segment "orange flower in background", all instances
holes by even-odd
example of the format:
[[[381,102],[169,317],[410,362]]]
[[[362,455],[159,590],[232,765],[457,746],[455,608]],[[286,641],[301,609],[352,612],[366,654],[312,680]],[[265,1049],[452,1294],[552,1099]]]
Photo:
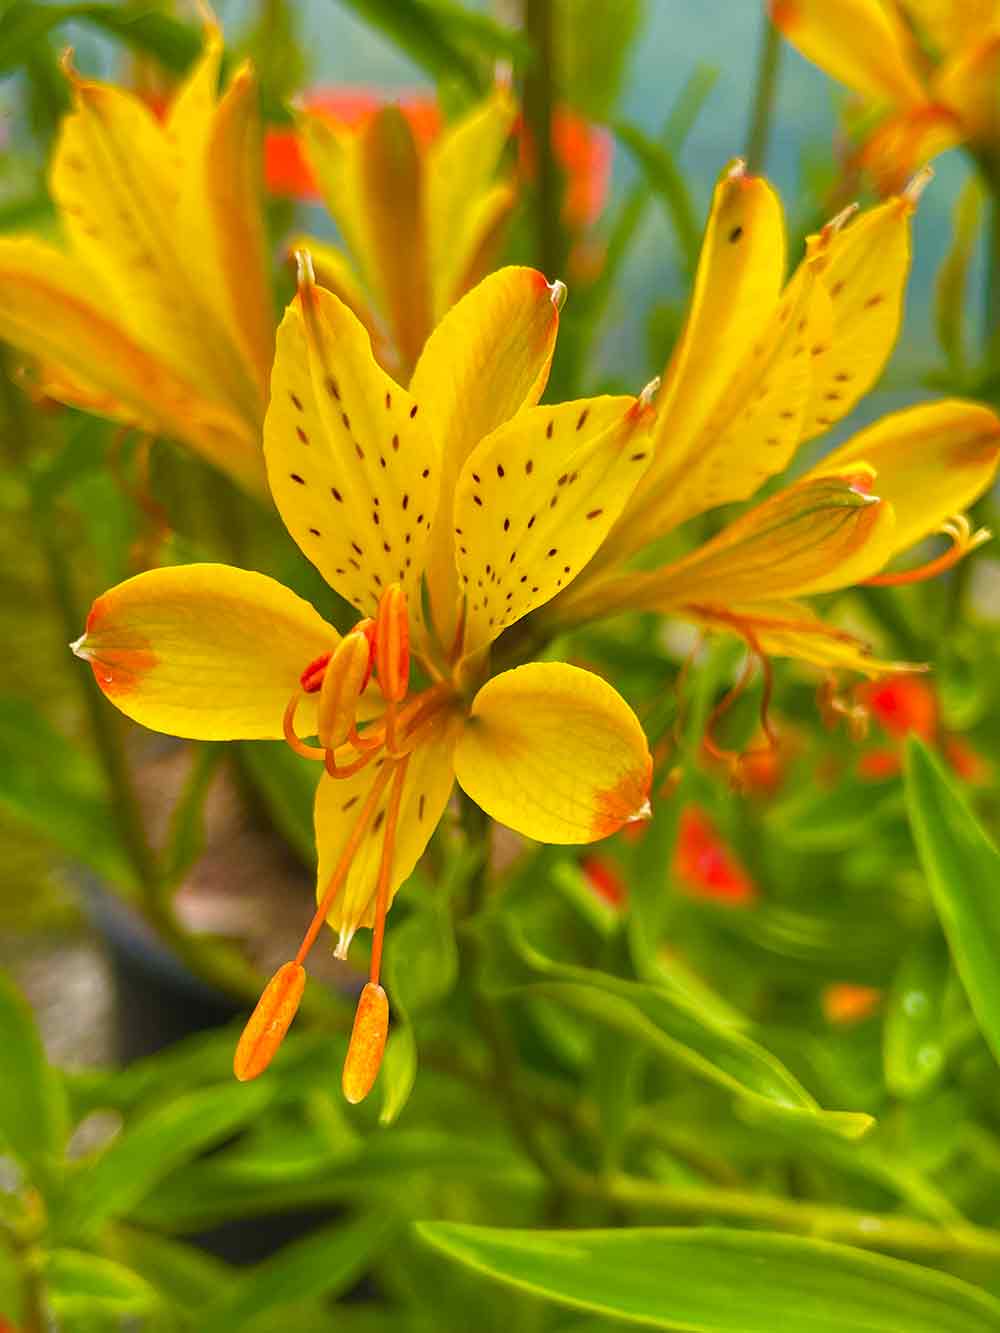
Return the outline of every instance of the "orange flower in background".
[[[805,56],[859,95],[875,119],[875,127],[862,148],[861,164],[871,172],[883,193],[895,192],[914,168],[946,149],[965,142],[975,151],[994,143],[1000,130],[1000,102],[995,91],[1000,68],[1000,4],[995,0],[838,0],[770,0],[770,16],[788,40]]]
[[[709,817],[701,807],[693,803],[684,807],[681,814],[672,870],[673,876],[683,888],[693,896],[733,907],[747,907],[756,902],[758,895],[757,887],[724,841]]]
[[[623,908],[626,902],[628,891],[624,877],[615,863],[603,856],[592,854],[581,859],[580,868],[587,882],[601,900],[615,908]]]
[[[833,983],[824,989],[821,999],[821,1005],[824,1017],[831,1026],[851,1026],[860,1022],[871,1016],[877,1009],[881,1000],[881,991],[873,987],[849,983]]]

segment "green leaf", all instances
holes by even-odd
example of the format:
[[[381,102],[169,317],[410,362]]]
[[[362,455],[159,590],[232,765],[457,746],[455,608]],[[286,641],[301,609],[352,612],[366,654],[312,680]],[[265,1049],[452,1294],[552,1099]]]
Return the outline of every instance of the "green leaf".
[[[669,148],[650,138],[635,126],[625,122],[618,122],[613,127],[616,137],[634,158],[641,169],[649,186],[661,199],[675,232],[684,264],[689,275],[693,274],[697,266],[701,240],[701,232],[686,181]]]
[[[70,1190],[68,1200],[59,1222],[60,1234],[68,1238],[91,1233],[103,1223],[128,1212],[155,1188],[159,1182],[197,1155],[218,1144],[261,1114],[277,1092],[274,1083],[233,1084],[182,1094],[129,1125],[93,1163],[83,1165]]]
[[[8,73],[28,58],[33,47],[55,27],[74,21],[91,25],[136,51],[155,56],[168,70],[182,74],[197,56],[203,46],[199,28],[182,23],[154,7],[124,6],[117,4],[42,4],[27,0],[15,0],[3,9],[0,21],[0,73]]]
[[[736,1096],[760,1116],[780,1120],[801,1119],[802,1127],[851,1139],[864,1134],[875,1122],[864,1113],[824,1111],[776,1057],[734,1027],[703,1014],[680,990],[671,987],[666,980],[658,985],[633,982],[588,969],[552,962],[526,941],[517,922],[506,922],[506,940],[526,973],[545,978],[512,985],[510,968],[499,988],[501,994],[551,999],[625,1036],[636,1040],[661,1057]]]
[[[207,1307],[202,1314],[203,1327],[215,1333],[249,1333],[258,1326],[257,1316],[276,1307],[342,1295],[363,1272],[380,1247],[388,1228],[389,1220],[384,1212],[379,1215],[370,1214],[351,1224],[340,1223],[314,1231],[303,1240],[285,1246],[276,1256],[256,1266],[238,1281],[233,1291]]]
[[[114,1261],[75,1249],[60,1248],[52,1251],[46,1261],[44,1273],[48,1299],[61,1327],[74,1328],[76,1319],[97,1314],[105,1314],[119,1318],[148,1314],[160,1305],[160,1298],[154,1288],[130,1269]]]
[[[938,760],[916,737],[909,738],[906,753],[906,794],[912,832],[931,892],[957,970],[981,1030],[996,1057],[1000,1057],[1000,856]]]
[[[972,173],[966,182],[955,204],[952,228],[952,245],[938,271],[935,286],[934,314],[938,341],[948,361],[951,374],[955,380],[961,381],[966,371],[966,321],[968,305],[966,295],[969,273],[978,237],[981,216],[986,198],[984,186],[978,175]]]
[[[555,7],[556,49],[560,92],[566,104],[595,121],[607,121],[617,103],[630,52],[645,17],[645,0],[620,0],[609,6],[605,0],[558,0]]]
[[[115,825],[98,766],[53,728],[28,699],[11,695],[0,696],[0,749],[5,761],[0,766],[0,803],[16,816],[38,830],[63,851],[122,886],[135,887],[135,875],[115,833]]]
[[[916,943],[903,958],[896,973],[888,1000],[884,1026],[883,1049],[886,1086],[894,1096],[905,1098],[920,1096],[934,1083],[942,1071],[948,1044],[944,1008],[950,975],[950,959],[944,942],[936,933]]]
[[[125,1263],[171,1302],[181,1309],[201,1314],[210,1302],[221,1300],[224,1292],[238,1280],[233,1269],[201,1248],[156,1233],[135,1228],[118,1227],[114,1237],[114,1253],[119,1260]]]
[[[480,68],[458,41],[445,7],[426,0],[342,0],[343,4],[373,27],[381,31],[435,81],[461,80],[469,93],[483,92],[486,86],[485,67]]]
[[[774,1234],[718,1229],[645,1229],[557,1232],[506,1230],[443,1222],[418,1223],[417,1235],[452,1259],[493,1279],[564,1305],[679,1333],[771,1333],[786,1327],[792,1333],[996,1333],[1000,1328],[1000,1304],[984,1292],[961,1281],[915,1265],[826,1242]]]
[[[68,1107],[61,1080],[48,1063],[29,1006],[9,979],[0,972],[0,1050],[3,1054],[3,1076],[0,1080],[0,1138],[20,1161],[29,1167],[44,1168],[46,1163],[61,1156],[68,1131]]]

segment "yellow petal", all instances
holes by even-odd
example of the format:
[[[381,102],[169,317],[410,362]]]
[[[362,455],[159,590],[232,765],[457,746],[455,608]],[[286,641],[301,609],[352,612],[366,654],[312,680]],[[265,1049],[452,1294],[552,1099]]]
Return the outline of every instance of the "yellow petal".
[[[873,678],[890,673],[914,671],[913,664],[872,658],[870,646],[855,635],[826,623],[806,604],[794,601],[775,601],[729,606],[702,606],[690,618],[710,629],[728,631],[770,656],[792,658],[825,670],[843,669],[859,672]]]
[[[427,406],[405,391],[375,363],[367,331],[339,298],[315,286],[304,272],[298,296],[288,308],[279,330],[271,399],[264,430],[266,459],[272,494],[289,532],[331,585],[364,614],[373,613],[384,588],[399,581],[408,599],[412,615],[419,616],[423,555],[436,506],[440,472],[437,446],[425,424]]]
[[[179,205],[179,222],[188,256],[197,260],[201,290],[213,301],[220,323],[253,375],[258,397],[258,416],[263,415],[274,348],[275,314],[270,289],[269,264],[262,209],[260,125],[258,119],[259,86],[250,66],[246,63],[237,70],[209,122],[203,153],[193,166]]]
[[[437,323],[464,289],[463,283],[483,236],[482,218],[476,217],[479,202],[490,192],[500,157],[511,131],[517,108],[509,93],[501,89],[446,129],[429,150],[427,161],[427,223],[433,311]]]
[[[463,269],[458,272],[456,282],[445,307],[449,308],[489,273],[503,245],[509,220],[517,202],[517,192],[511,185],[500,184],[481,196],[470,208],[467,230],[467,252]]]
[[[425,191],[423,164],[409,122],[398,106],[387,106],[368,119],[359,132],[359,176],[369,249],[375,266],[368,279],[379,297],[379,304],[391,328],[405,368],[413,368],[433,325],[426,232],[424,223]]]
[[[164,130],[139,98],[109,85],[75,79],[76,110],[62,122],[51,173],[51,188],[74,254],[94,273],[115,303],[116,317],[138,341],[154,338],[158,356],[209,401],[217,400],[252,423],[260,423],[260,386],[215,313],[212,297],[206,294],[188,262],[187,239],[180,225],[179,201],[185,154],[174,151]]]
[[[490,816],[529,837],[552,843],[587,843],[609,835],[628,822],[647,817],[653,763],[640,724],[631,709],[612,687],[591,672],[562,663],[531,663],[497,675],[479,690],[455,752],[455,772],[461,786]]]
[[[390,903],[400,885],[410,876],[445,810],[454,782],[453,754],[462,719],[454,714],[445,714],[432,727],[410,756],[403,788],[392,863]],[[317,899],[321,900],[378,773],[381,759],[352,777],[334,780],[324,773],[317,789],[314,812],[318,854]],[[382,790],[371,824],[352,861],[345,881],[326,919],[340,937],[339,952],[343,952],[356,928],[373,925],[375,893],[384,840],[382,834],[392,783]]]
[[[812,345],[813,389],[800,438],[809,440],[841,419],[877,380],[895,344],[902,317],[904,293],[911,263],[910,222],[916,203],[916,189],[868,211],[828,237],[822,252],[804,263],[817,265],[832,306],[832,327],[829,340]]]
[[[94,275],[58,251],[31,239],[0,238],[0,336],[43,362],[43,386],[62,399],[190,445],[247,488],[262,494],[266,489],[263,461],[256,432],[241,414],[206,396],[117,321],[119,309]]]
[[[317,285],[333,293],[342,300],[366,328],[377,350],[378,339],[384,336],[378,332],[376,319],[364,287],[347,255],[334,245],[322,241],[312,236],[298,235],[288,243],[287,252],[292,257],[299,251],[307,251],[311,256]]]
[[[892,529],[892,506],[875,500],[846,477],[825,476],[798,482],[761,503],[723,529],[717,536],[680,560],[651,572],[631,574],[610,579],[588,591],[585,607],[574,606],[574,615],[610,614],[627,608],[666,610],[704,603],[718,605],[785,597],[846,585],[871,574],[884,563]],[[864,485],[870,484],[870,473],[859,466],[855,469]]]
[[[918,75],[914,44],[892,6],[883,4],[878,0],[838,0],[837,5],[825,0],[771,0],[771,14],[774,22],[797,49],[833,77],[867,98],[907,105],[926,100]]]
[[[652,409],[643,398],[605,397],[525,410],[484,439],[467,460],[455,494],[454,514],[457,568],[466,600],[466,652],[472,653],[569,584],[591,558],[649,466]]]
[[[344,237],[346,246],[373,295],[379,292],[375,258],[369,246],[360,180],[360,158],[359,137],[355,131],[344,127],[320,112],[303,110],[296,115],[296,124],[307,159],[314,173],[325,204]]]
[[[920,31],[936,47],[939,54],[948,54],[967,42],[976,41],[997,18],[996,0],[906,0],[906,10]]]
[[[602,563],[627,556],[657,536],[672,520],[672,496],[681,482],[701,460],[706,427],[717,415],[721,403],[776,312],[785,268],[785,235],[780,199],[763,179],[746,175],[740,162],[725,172],[717,185],[702,247],[692,301],[685,328],[668,366],[657,402],[658,416],[653,464],[642,490],[628,507],[601,556]]]
[[[947,107],[956,112],[965,138],[981,144],[995,139],[1000,118],[997,102],[997,82],[1000,65],[1000,15],[995,12],[992,23],[959,48],[935,75],[932,86],[935,97]]]
[[[429,339],[412,377],[410,389],[422,406],[441,455],[441,495],[428,561],[429,584],[435,620],[443,644],[451,642],[457,618],[457,577],[455,572],[453,502],[455,484],[469,455],[480,440],[525,407],[537,402],[546,385],[558,326],[557,302],[563,289],[552,290],[539,272],[528,268],[508,267],[490,275],[450,310]]]
[[[938,103],[928,103],[883,118],[862,146],[858,161],[864,171],[870,175],[879,194],[883,196],[899,193],[916,171],[941,153],[961,142],[964,137],[961,120],[956,112]]]
[[[963,511],[987,489],[996,473],[1000,449],[1000,421],[994,412],[981,405],[956,399],[918,405],[887,416],[826,456],[810,475],[817,477],[827,473],[842,474],[863,463],[875,469],[874,492],[892,503],[896,517],[889,554],[900,552],[937,530],[946,519]]]
[[[100,689],[124,714],[146,726],[173,735],[202,740],[281,738],[284,709],[299,686],[300,674],[317,657],[334,649],[340,637],[309,604],[267,576],[214,563],[150,570],[126,581],[96,599],[89,615],[85,635],[73,646],[78,655],[89,661]],[[298,724],[304,735],[314,728],[316,695],[304,698]]]

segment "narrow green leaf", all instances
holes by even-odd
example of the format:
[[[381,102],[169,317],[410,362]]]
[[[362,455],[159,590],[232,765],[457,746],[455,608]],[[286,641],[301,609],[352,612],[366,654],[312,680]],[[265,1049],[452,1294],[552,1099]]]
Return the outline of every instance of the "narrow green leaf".
[[[283,1305],[292,1306],[322,1297],[330,1298],[343,1294],[363,1272],[380,1247],[388,1227],[387,1215],[369,1214],[350,1224],[340,1223],[314,1231],[303,1240],[286,1246],[275,1257],[256,1266],[238,1281],[233,1291],[207,1306],[202,1315],[203,1327],[217,1333],[249,1333],[258,1327],[258,1316]]]
[[[147,1314],[160,1305],[160,1298],[154,1288],[137,1274],[120,1263],[90,1253],[68,1248],[57,1248],[49,1254],[45,1264],[44,1275],[49,1302],[61,1326],[69,1329],[77,1326],[75,1320],[97,1314],[104,1314],[119,1319]]]
[[[0,752],[5,757],[0,769],[0,805],[39,831],[64,852],[125,887],[135,886],[135,875],[115,833],[115,826],[98,766],[54,729],[28,699],[10,695],[0,696]]]
[[[48,1064],[29,1006],[9,979],[0,972],[0,1047],[3,1063],[3,1075],[0,1079],[0,1138],[20,1161],[30,1168],[40,1166],[61,1155],[68,1130],[68,1109],[64,1090],[58,1075]]]
[[[986,199],[985,189],[978,175],[973,173],[966,182],[955,204],[952,228],[952,244],[936,276],[934,306],[935,324],[939,343],[948,361],[951,375],[960,382],[966,371],[966,321],[968,306],[966,295],[969,272],[977,241],[981,216]]]
[[[481,92],[485,87],[485,73],[469,56],[458,41],[441,6],[425,0],[342,0],[343,4],[373,27],[380,30],[435,81],[460,79],[471,94]]]
[[[915,737],[909,738],[906,753],[906,794],[912,832],[931,892],[958,973],[980,1027],[996,1058],[1000,1057],[1000,854],[986,835],[961,794],[936,757]]]
[[[26,0],[16,0],[4,9],[0,25],[0,73],[6,73],[27,59],[33,46],[52,29],[68,22],[76,21],[94,26],[132,49],[155,57],[167,68],[177,73],[183,73],[197,56],[202,46],[202,37],[197,27],[182,22],[155,8],[95,3],[48,5]]]
[[[697,266],[701,240],[701,231],[687,184],[669,148],[651,139],[635,126],[625,122],[618,122],[613,128],[616,137],[634,158],[641,169],[651,189],[659,196],[665,207],[680,246],[681,256],[688,274],[693,274]]]
[[[883,1051],[886,1085],[893,1095],[904,1098],[922,1095],[934,1082],[943,1070],[948,1041],[944,1008],[950,973],[950,960],[945,944],[936,931],[933,935],[918,942],[903,958],[896,973],[888,999],[884,1026]]]
[[[558,62],[558,83],[565,102],[594,121],[605,121],[610,117],[618,100],[630,53],[645,16],[646,0],[619,0],[612,6],[604,0],[555,0],[556,53]]]
[[[154,1232],[121,1226],[116,1229],[114,1236],[114,1256],[136,1272],[166,1298],[181,1309],[201,1314],[210,1302],[222,1300],[224,1295],[238,1280],[235,1270],[200,1248]]]
[[[416,1227],[420,1238],[457,1262],[485,1276],[567,1306],[678,1333],[771,1333],[784,1328],[797,1333],[999,1333],[1000,1303],[973,1286],[925,1268],[827,1242],[775,1234],[718,1229],[644,1229],[555,1232],[506,1230],[443,1222],[423,1222]]]
[[[109,1219],[126,1214],[179,1166],[223,1141],[259,1115],[273,1098],[276,1090],[272,1082],[240,1084],[234,1083],[183,1094],[129,1125],[93,1163],[84,1166],[74,1182],[58,1225],[61,1234],[67,1238],[90,1233]]]
[[[682,992],[669,986],[630,982],[601,972],[552,962],[526,941],[516,923],[507,922],[506,939],[526,973],[544,978],[511,985],[512,971],[501,985],[501,993],[551,999],[622,1035],[637,1040],[658,1055],[745,1101],[758,1115],[782,1121],[801,1117],[802,1129],[851,1139],[863,1134],[875,1124],[869,1114],[825,1111],[777,1058],[736,1028],[699,1011]]]

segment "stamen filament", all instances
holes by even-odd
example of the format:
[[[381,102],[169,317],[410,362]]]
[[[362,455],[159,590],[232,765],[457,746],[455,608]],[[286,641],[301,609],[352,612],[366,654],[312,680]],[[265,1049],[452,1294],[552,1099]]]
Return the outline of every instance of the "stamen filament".
[[[357,759],[347,765],[341,766],[337,764],[334,750],[327,750],[324,754],[324,760],[326,771],[331,778],[344,779],[351,777],[365,768],[377,756],[377,749],[373,748],[364,753]]]
[[[294,728],[294,722],[296,710],[301,697],[301,692],[296,691],[288,702],[283,718],[283,733],[285,741],[293,751],[301,757],[311,760],[325,760],[326,753],[324,749],[306,744],[297,735]]]
[[[885,573],[871,577],[864,581],[868,586],[899,586],[928,580],[954,567],[964,556],[991,539],[991,532],[984,528],[973,532],[968,519],[962,514],[945,523],[939,531],[953,541],[951,547],[935,559],[909,570]]]
[[[347,874],[358,847],[374,815],[378,802],[393,771],[393,766],[387,763],[377,775],[356,823],[350,834],[314,916],[300,946],[295,958],[296,963],[302,963],[316,939],[329,912],[335,896]]]
[[[388,908],[397,825],[408,762],[408,755],[396,765],[394,781],[387,810],[386,824],[376,897],[370,968],[370,982],[376,986],[379,981],[386,915]]]

